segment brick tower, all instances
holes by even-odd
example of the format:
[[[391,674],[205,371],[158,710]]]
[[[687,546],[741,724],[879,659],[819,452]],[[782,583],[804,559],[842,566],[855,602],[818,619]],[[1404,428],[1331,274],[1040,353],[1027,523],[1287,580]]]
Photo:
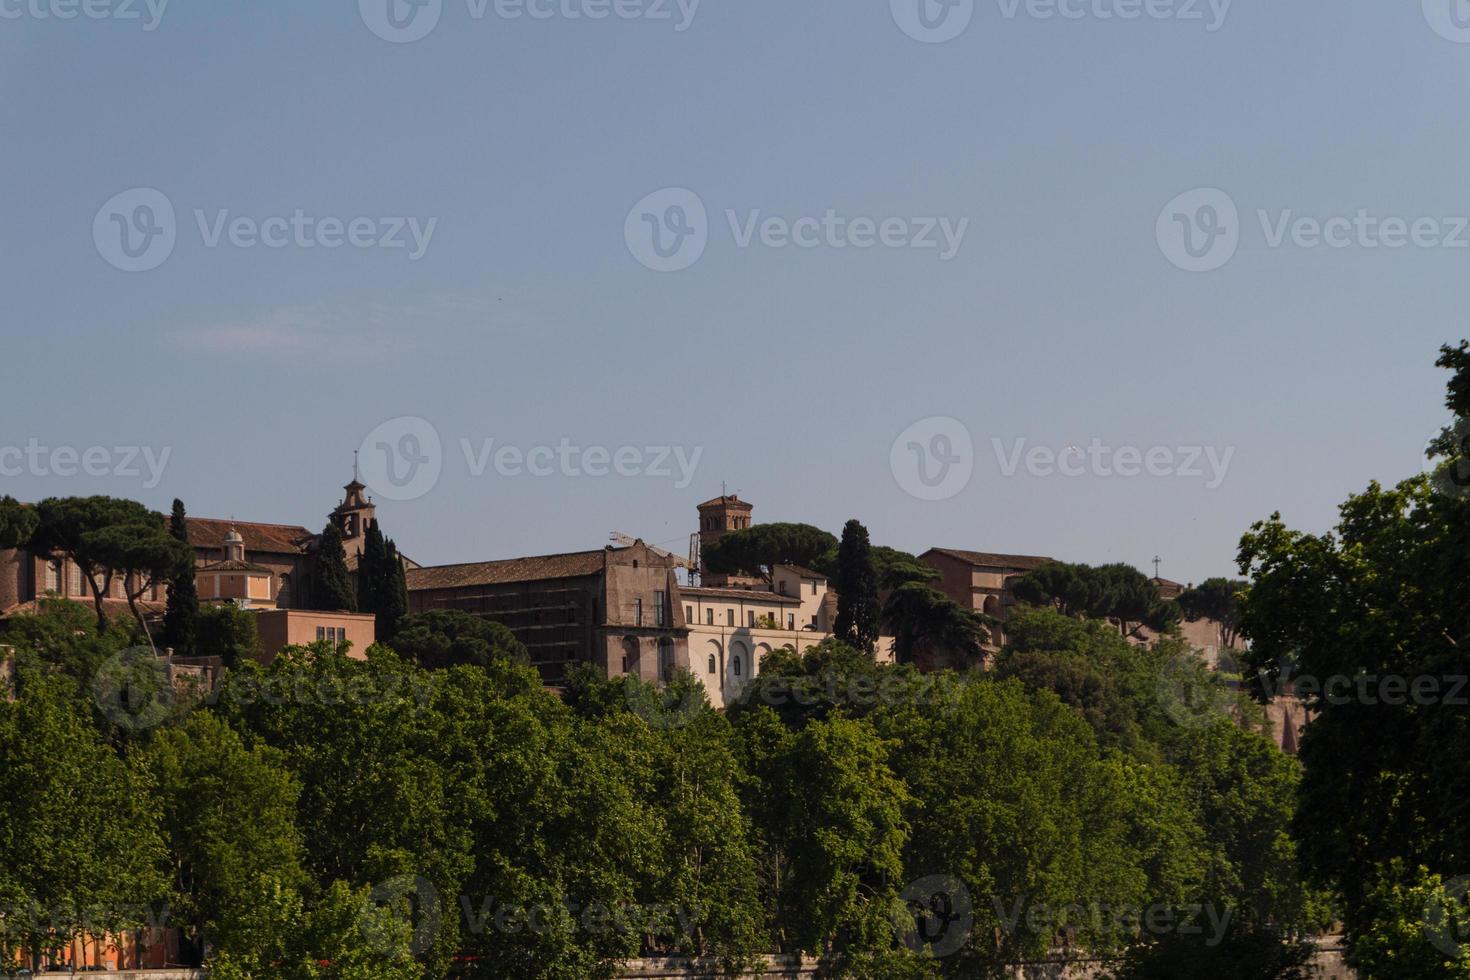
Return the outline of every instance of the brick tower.
[[[751,517],[753,505],[739,499],[737,495],[727,494],[698,505],[700,520],[699,530],[701,549],[731,532],[749,529],[752,524]],[[728,588],[748,588],[761,584],[759,580],[745,576],[717,574],[701,571],[700,583],[705,587]]]

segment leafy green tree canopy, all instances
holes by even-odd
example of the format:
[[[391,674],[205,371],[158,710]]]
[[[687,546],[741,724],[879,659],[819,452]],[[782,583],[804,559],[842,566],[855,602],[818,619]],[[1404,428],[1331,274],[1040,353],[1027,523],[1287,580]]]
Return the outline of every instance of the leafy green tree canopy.
[[[984,663],[985,645],[990,639],[989,626],[994,625],[990,617],[964,608],[943,593],[922,582],[910,580],[893,590],[884,606],[883,619],[895,638],[895,656],[899,663],[918,663],[928,668],[950,663],[955,666],[972,666]]]
[[[191,548],[189,561],[180,564],[168,581],[167,604],[164,622],[164,641],[182,654],[193,655],[197,644],[197,624],[199,613],[199,603],[197,587],[197,576]],[[186,511],[182,500],[174,499],[168,529],[170,536],[189,548],[189,536]]]
[[[1435,880],[1452,881],[1470,868],[1470,767],[1470,725],[1464,701],[1470,614],[1470,498],[1438,472],[1409,478],[1390,490],[1375,483],[1342,504],[1336,529],[1320,536],[1290,529],[1277,514],[1255,525],[1240,543],[1240,572],[1253,583],[1240,601],[1240,631],[1251,643],[1243,656],[1258,697],[1269,698],[1290,687],[1316,715],[1303,734],[1299,755],[1304,768],[1295,831],[1308,872],[1340,899],[1349,942],[1359,966],[1396,962],[1394,977],[1454,976],[1465,955],[1427,945],[1421,910],[1410,923],[1403,920],[1405,897],[1432,893]],[[1470,344],[1442,350],[1439,365],[1451,371],[1446,402],[1455,417],[1431,452],[1454,470],[1460,464],[1458,433],[1470,426]]]
[[[757,524],[749,529],[729,533],[704,547],[701,554],[701,564],[706,571],[722,574],[742,574],[769,580],[774,566],[784,564],[808,567],[819,562],[823,556],[837,547],[837,539],[829,533],[809,525],[792,523]]]
[[[355,612],[358,608],[356,594],[347,565],[345,550],[340,530],[334,522],[329,521],[318,539],[314,563],[314,607],[321,610]]]
[[[0,497],[0,549],[23,547],[27,544],[38,522],[38,516],[35,510],[19,503],[9,496]]]
[[[1206,618],[1220,624],[1222,646],[1229,648],[1235,647],[1238,629],[1238,598],[1250,585],[1244,581],[1217,577],[1206,580],[1199,585],[1184,591],[1176,601],[1184,617],[1192,623]]]
[[[194,555],[187,545],[168,535],[163,516],[134,501],[100,496],[84,498],[49,498],[36,507],[38,521],[29,546],[38,556],[50,560],[72,559],[88,581],[100,630],[108,626],[103,605],[115,577],[121,576],[126,583],[129,604],[140,625],[144,622],[136,602],[153,582],[175,575],[186,564],[192,569]]]
[[[1129,565],[1118,563],[1098,567],[1054,562],[1042,566],[1019,579],[1013,588],[1017,599],[1035,605],[1053,605],[1067,615],[1115,621],[1125,634],[1136,634],[1143,626],[1157,633],[1167,633],[1178,622],[1179,610],[1176,605],[1161,598],[1154,583],[1141,572]]]
[[[508,627],[496,622],[458,610],[430,610],[403,617],[391,643],[394,650],[426,669],[445,669],[458,665],[487,666],[496,661],[508,661],[520,664],[529,664],[529,653]]]
[[[871,653],[875,648],[879,633],[882,610],[880,606],[878,570],[872,556],[868,531],[860,522],[851,519],[844,528],[838,554],[836,587],[838,594],[838,609],[834,630],[836,637],[853,646]]]

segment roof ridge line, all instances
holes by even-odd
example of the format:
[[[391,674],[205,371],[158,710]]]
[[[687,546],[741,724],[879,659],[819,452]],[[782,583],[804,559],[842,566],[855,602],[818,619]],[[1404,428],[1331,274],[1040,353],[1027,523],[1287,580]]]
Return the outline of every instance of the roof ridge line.
[[[408,571],[424,571],[440,569],[474,567],[519,561],[551,559],[584,555],[604,554],[610,551],[615,552],[629,549],[608,547],[597,549],[591,549],[539,555],[525,555],[512,558],[494,559],[467,562],[451,563],[439,565],[424,565]]]

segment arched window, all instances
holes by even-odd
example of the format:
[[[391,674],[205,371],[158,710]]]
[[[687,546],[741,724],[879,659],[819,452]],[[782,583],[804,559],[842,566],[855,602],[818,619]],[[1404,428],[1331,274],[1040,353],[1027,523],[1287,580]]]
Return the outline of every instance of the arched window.
[[[708,673],[715,674],[717,670],[716,659],[712,653],[708,659]]]

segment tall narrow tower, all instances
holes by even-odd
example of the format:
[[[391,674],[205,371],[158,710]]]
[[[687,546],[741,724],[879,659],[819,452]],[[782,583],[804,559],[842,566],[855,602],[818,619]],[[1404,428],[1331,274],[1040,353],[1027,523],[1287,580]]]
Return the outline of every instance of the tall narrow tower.
[[[753,504],[740,500],[736,494],[722,494],[722,496],[698,505],[701,550],[731,532],[750,529]],[[701,569],[700,584],[709,587],[746,587],[758,584],[758,580],[745,576],[711,573]]]
[[[368,526],[375,518],[375,506],[370,499],[364,496],[365,486],[354,471],[354,479],[344,487],[345,497],[330,515],[330,519],[336,524],[342,536],[345,550],[349,559],[362,553]]]

